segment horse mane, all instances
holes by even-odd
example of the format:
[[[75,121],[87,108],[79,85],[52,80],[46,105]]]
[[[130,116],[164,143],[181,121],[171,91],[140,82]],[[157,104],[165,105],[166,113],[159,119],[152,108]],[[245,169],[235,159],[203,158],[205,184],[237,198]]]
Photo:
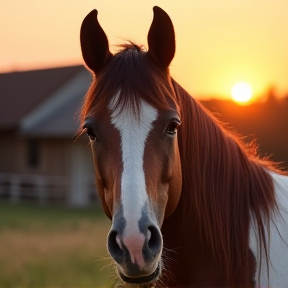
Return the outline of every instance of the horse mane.
[[[258,158],[255,144],[247,145],[235,134],[230,131],[206,109],[196,101],[173,79],[169,75],[169,71],[164,71],[151,60],[141,46],[130,42],[119,46],[122,50],[114,55],[108,64],[95,76],[86,96],[80,115],[82,126],[86,117],[93,113],[97,113],[104,110],[115,95],[119,93],[118,101],[113,108],[131,106],[137,116],[141,98],[157,109],[171,109],[172,104],[179,112],[183,123],[178,132],[179,149],[181,158],[183,185],[181,198],[183,209],[183,218],[197,223],[198,231],[206,245],[210,247],[218,264],[224,268],[228,284],[232,286],[240,279],[247,279],[249,274],[249,229],[251,216],[255,219],[256,229],[259,235],[260,253],[263,249],[268,261],[268,241],[265,235],[265,225],[271,219],[273,212],[277,207],[272,179],[266,170],[279,172],[273,163],[265,159]],[[186,220],[188,228],[190,223]]]
[[[183,213],[186,219],[192,219],[197,225],[204,242],[211,247],[214,256],[226,272],[227,284],[232,285],[237,283],[237,279],[248,279],[249,271],[249,240],[249,229],[251,216],[255,219],[256,229],[259,235],[260,253],[264,252],[268,264],[268,241],[265,236],[265,228],[277,206],[275,196],[273,182],[266,170],[281,172],[276,169],[276,165],[267,159],[260,159],[257,155],[257,148],[254,142],[248,145],[241,141],[239,136],[226,129],[223,124],[199,103],[192,98],[177,82],[173,80],[173,84],[180,107],[182,125],[179,131],[178,137],[182,168],[183,180],[182,199],[185,203]]]
[[[120,113],[125,106],[131,106],[136,115],[138,115],[141,98],[157,109],[171,109],[171,105],[178,107],[173,91],[173,87],[168,74],[168,71],[164,71],[150,59],[148,53],[144,51],[144,47],[137,45],[132,42],[128,42],[117,46],[122,49],[113,56],[109,63],[104,67],[97,77],[94,74],[93,81],[85,97],[85,100],[80,113],[81,127],[85,119],[91,113],[97,113],[104,110],[115,95],[119,92],[119,96],[113,107],[114,110],[120,105]]]

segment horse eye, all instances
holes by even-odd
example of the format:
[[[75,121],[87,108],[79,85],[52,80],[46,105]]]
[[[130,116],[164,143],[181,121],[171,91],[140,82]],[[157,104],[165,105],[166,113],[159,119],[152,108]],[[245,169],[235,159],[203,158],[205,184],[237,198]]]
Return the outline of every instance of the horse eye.
[[[166,131],[167,134],[172,135],[176,134],[178,128],[181,124],[181,122],[179,120],[175,119],[173,119],[169,124]]]
[[[88,136],[91,141],[96,141],[97,139],[95,134],[93,130],[90,126],[86,125],[84,125],[83,128],[85,132]]]

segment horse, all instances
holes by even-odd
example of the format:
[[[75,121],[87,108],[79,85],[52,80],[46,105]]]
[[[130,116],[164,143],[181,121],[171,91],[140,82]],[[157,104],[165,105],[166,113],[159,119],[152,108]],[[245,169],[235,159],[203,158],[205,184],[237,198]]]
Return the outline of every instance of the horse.
[[[84,61],[93,76],[93,81],[85,97],[81,113],[81,132],[86,132],[90,140],[95,170],[96,185],[104,211],[111,220],[112,225],[107,237],[107,249],[114,262],[118,276],[127,285],[174,287],[288,287],[288,176],[268,159],[258,157],[256,144],[247,144],[198,102],[169,75],[169,66],[175,54],[175,34],[172,21],[165,11],[155,5],[153,9],[153,19],[148,34],[148,49],[129,41],[119,46],[119,51],[113,55],[109,49],[108,39],[97,18],[97,10],[91,11],[82,22],[80,34],[81,49]]]

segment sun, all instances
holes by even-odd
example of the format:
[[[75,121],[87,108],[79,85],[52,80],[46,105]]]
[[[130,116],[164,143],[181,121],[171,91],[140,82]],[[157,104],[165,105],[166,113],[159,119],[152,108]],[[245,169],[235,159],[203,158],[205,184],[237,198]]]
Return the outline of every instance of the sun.
[[[231,95],[233,100],[239,104],[246,105],[244,104],[249,104],[252,98],[253,93],[252,90],[251,86],[247,83],[245,82],[237,82],[232,88]]]

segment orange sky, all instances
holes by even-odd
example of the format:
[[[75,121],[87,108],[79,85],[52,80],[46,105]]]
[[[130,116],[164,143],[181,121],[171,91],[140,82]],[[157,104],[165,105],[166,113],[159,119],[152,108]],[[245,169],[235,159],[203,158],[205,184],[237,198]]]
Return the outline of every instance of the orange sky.
[[[146,37],[153,17],[152,6],[157,5],[164,9],[171,17],[175,27],[177,44],[176,55],[172,63],[171,74],[179,82],[191,93],[200,98],[213,96],[230,95],[231,86],[236,82],[243,81],[250,83],[256,94],[263,93],[270,85],[275,85],[279,94],[288,93],[288,0],[282,0],[172,0],[153,1],[123,0],[14,0],[0,0],[0,71],[12,71],[83,63],[81,57],[79,41],[79,31],[82,19],[94,8],[98,9],[100,22],[109,38],[110,44],[116,44],[127,38],[146,45]]]

